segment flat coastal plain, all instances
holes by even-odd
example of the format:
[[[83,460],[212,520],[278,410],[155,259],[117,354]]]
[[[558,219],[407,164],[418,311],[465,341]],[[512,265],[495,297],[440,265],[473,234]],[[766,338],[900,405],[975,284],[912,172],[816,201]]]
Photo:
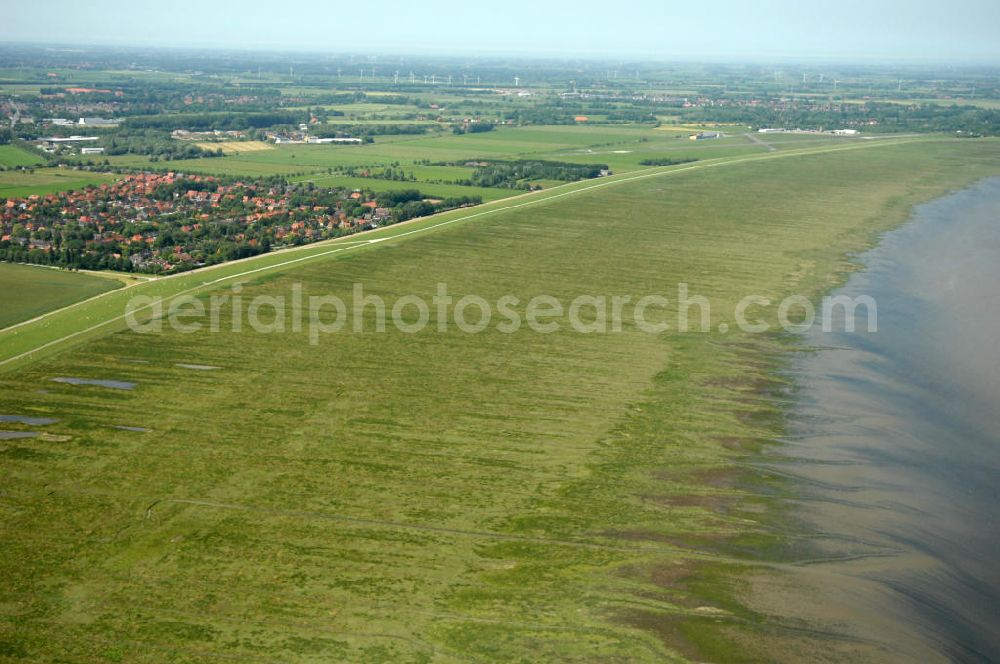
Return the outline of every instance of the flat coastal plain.
[[[628,323],[615,333],[577,334],[561,316],[559,333],[436,330],[435,320],[420,334],[347,330],[310,344],[305,332],[233,332],[226,312],[218,333],[141,335],[112,327],[67,349],[10,366],[0,377],[0,414],[57,420],[44,426],[4,421],[3,430],[37,435],[0,440],[0,579],[0,659],[187,663],[232,657],[244,661],[796,661],[825,652],[831,661],[882,661],[893,658],[892,645],[858,635],[849,624],[808,623],[747,601],[750,576],[817,559],[818,551],[784,516],[787,481],[748,463],[783,432],[780,370],[796,343],[786,335],[718,331],[742,296],[818,296],[841,282],[853,264],[847,259],[904,218],[912,205],[1000,170],[1000,144],[994,141],[920,140],[733,164],[614,184],[325,257],[242,278],[244,304],[257,295],[286,295],[299,283],[305,295],[348,294],[356,282],[390,302],[409,293],[430,299],[442,281],[456,298],[551,295],[567,303],[580,294],[675,297],[678,282],[712,302],[711,332],[649,334]],[[54,377],[121,382],[132,389],[64,382]],[[773,324],[773,309],[758,315]]]

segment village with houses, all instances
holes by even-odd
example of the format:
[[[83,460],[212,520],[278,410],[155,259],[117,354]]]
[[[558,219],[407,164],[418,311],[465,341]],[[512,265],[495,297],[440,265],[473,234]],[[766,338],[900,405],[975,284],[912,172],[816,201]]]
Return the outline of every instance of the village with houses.
[[[455,207],[478,204],[479,199],[424,199],[417,190],[376,194],[370,191],[321,188],[306,184],[260,181],[227,181],[215,177],[168,172],[131,174],[115,182],[68,192],[6,199],[0,211],[0,259],[41,264],[152,273],[166,273],[251,256],[285,246],[293,246],[336,237]]]

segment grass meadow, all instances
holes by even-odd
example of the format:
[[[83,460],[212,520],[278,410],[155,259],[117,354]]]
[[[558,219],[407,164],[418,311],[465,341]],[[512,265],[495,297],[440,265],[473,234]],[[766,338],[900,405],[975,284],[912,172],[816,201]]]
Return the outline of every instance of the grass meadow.
[[[3,285],[0,295],[0,329],[107,291],[121,287],[122,283],[115,279],[76,272],[71,272],[38,266],[0,263],[0,281]]]
[[[36,194],[40,195],[65,191],[81,189],[87,186],[112,182],[119,177],[113,174],[79,171],[70,169],[52,168],[37,168],[33,172],[17,171],[0,172],[0,198],[23,197]]]
[[[33,166],[42,163],[42,159],[36,155],[33,154],[14,145],[0,145],[0,168],[6,169],[24,166]]]
[[[438,332],[432,324],[419,334],[341,331],[312,347],[302,333],[232,332],[225,312],[220,333],[141,335],[122,330],[0,375],[0,413],[59,419],[39,428],[5,422],[3,429],[38,432],[38,437],[0,441],[0,575],[5,584],[0,623],[0,656],[25,660],[191,662],[223,657],[251,661],[749,661],[797,661],[804,644],[837,660],[860,654],[885,655],[874,646],[749,609],[743,598],[747,577],[761,570],[753,556],[814,557],[806,542],[793,539],[765,496],[781,492],[781,480],[745,462],[782,431],[775,373],[793,342],[785,337],[722,332],[647,334],[627,324],[619,334],[462,332]],[[580,294],[675,295],[678,281],[713,301],[713,330],[742,295],[820,294],[852,268],[846,257],[904,218],[910,205],[1000,169],[997,142],[925,142],[743,163],[627,182],[497,214],[246,279],[242,296],[286,294],[298,282],[307,294],[347,294],[355,282],[389,300],[410,293],[430,298],[443,281],[455,297],[548,294],[567,301]],[[54,376],[134,381],[133,391],[53,382]]]

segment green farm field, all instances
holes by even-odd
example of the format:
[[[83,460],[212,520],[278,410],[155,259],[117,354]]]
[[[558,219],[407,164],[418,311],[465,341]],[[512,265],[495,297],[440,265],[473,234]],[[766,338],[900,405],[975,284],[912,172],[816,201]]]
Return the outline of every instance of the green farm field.
[[[801,661],[802,652],[825,652],[832,661],[888,659],[893,653],[871,638],[754,610],[745,594],[752,576],[819,555],[807,542],[788,543],[787,526],[765,496],[781,493],[781,479],[746,463],[781,432],[780,404],[769,395],[793,341],[784,337],[715,331],[745,294],[819,296],[852,269],[847,257],[905,218],[911,205],[1000,170],[1000,142],[903,140],[738,156],[562,189],[377,231],[377,243],[332,242],[138,285],[0,338],[3,357],[56,340],[38,359],[4,364],[0,413],[57,418],[45,427],[4,423],[5,430],[38,432],[38,437],[0,441],[3,610],[0,614],[0,653],[7,658],[85,662],[193,662],[222,657],[250,661]],[[547,294],[566,302],[581,294],[675,296],[679,281],[712,301],[711,332],[649,334],[626,322],[621,332],[586,334],[569,330],[563,315],[556,333],[438,330],[436,311],[420,333],[376,332],[369,307],[362,332],[338,331],[314,345],[288,321],[284,333],[233,332],[230,306],[222,309],[221,332],[142,334],[91,327],[118,314],[128,294],[172,294],[227,274],[243,283],[241,316],[253,295],[287,295],[299,283],[306,295],[348,295],[356,282],[390,302],[411,293],[429,300],[442,282],[454,296],[519,297]],[[52,382],[54,376],[135,382],[132,390]],[[56,341],[76,329],[79,343]]]
[[[13,168],[21,166],[31,166],[42,163],[42,159],[35,155],[14,145],[0,145],[0,167],[5,168]]]
[[[886,100],[890,103],[894,103],[904,105],[927,104],[931,104],[947,106],[953,105],[964,106],[972,106],[987,109],[995,110],[1000,109],[1000,100],[996,99],[982,98],[959,98],[947,99],[924,98],[920,99],[894,99]],[[863,103],[862,99],[857,103]]]
[[[84,188],[89,185],[96,185],[112,182],[118,177],[114,174],[96,173],[55,168],[40,168],[32,172],[12,171],[0,172],[0,198],[17,197],[23,197],[35,194],[40,195]]]
[[[581,163],[605,163],[616,173],[626,173],[646,168],[641,161],[660,158],[709,159],[767,152],[767,148],[737,133],[722,139],[696,142],[687,140],[687,132],[670,132],[641,127],[573,126],[529,126],[461,136],[446,135],[423,137],[381,136],[375,144],[360,146],[280,145],[268,150],[249,151],[218,158],[154,162],[142,155],[109,156],[108,161],[114,166],[134,168],[167,168],[182,172],[253,177],[280,175],[296,181],[311,181],[324,185],[387,191],[417,188],[427,195],[437,197],[480,196],[486,202],[517,194],[515,190],[462,186],[451,183],[471,176],[471,167],[426,165],[424,161],[462,163],[479,159],[511,159],[532,158]],[[114,175],[44,168],[32,172],[0,173],[0,197],[51,193],[111,181]],[[415,182],[352,177],[328,171],[346,168],[377,170],[393,164],[417,178]],[[809,145],[844,144],[851,140],[816,137],[781,136],[767,141],[777,149],[792,149]],[[34,156],[11,146],[3,146],[8,149],[0,154],[14,165],[31,165],[23,161]],[[559,183],[546,182],[543,187]]]
[[[501,129],[480,134],[460,135],[378,137],[374,144],[355,146],[307,145],[279,145],[270,150],[250,151],[218,158],[153,162],[144,157],[131,155],[108,158],[113,165],[137,168],[168,168],[182,172],[254,177],[276,175],[333,186],[393,190],[417,188],[430,196],[481,196],[485,202],[513,195],[511,190],[468,187],[451,184],[471,176],[472,168],[457,166],[434,166],[425,163],[463,163],[480,159],[510,160],[528,158],[584,163],[607,163],[615,173],[626,173],[646,168],[641,161],[667,157],[678,159],[708,159],[768,152],[766,146],[749,141],[743,134],[732,134],[722,139],[696,142],[687,140],[687,132],[668,132],[645,127],[581,126],[533,126]],[[329,171],[348,168],[377,170],[393,165],[416,178],[415,183],[353,177]],[[798,137],[782,137],[769,142],[777,149],[803,147],[807,145],[846,144],[851,140],[817,137],[799,141]]]
[[[42,85],[23,84],[15,83],[2,83],[0,86],[0,90],[4,94],[16,95],[32,97],[39,96]]]
[[[8,326],[122,286],[122,282],[115,279],[36,266],[0,263],[0,329]]]

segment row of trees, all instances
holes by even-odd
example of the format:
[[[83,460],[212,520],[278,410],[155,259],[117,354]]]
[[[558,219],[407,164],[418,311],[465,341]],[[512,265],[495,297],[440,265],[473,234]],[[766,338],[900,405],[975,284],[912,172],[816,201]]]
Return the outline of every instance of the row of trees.
[[[659,157],[661,158],[651,158],[640,161],[640,165],[647,166],[667,166],[693,162],[699,159],[693,157],[683,158]]]
[[[309,121],[308,114],[303,112],[272,111],[257,113],[228,113],[172,114],[129,117],[125,123],[125,127],[137,129],[157,129],[164,130],[185,129],[193,131],[221,130],[225,131],[269,128],[278,125],[294,125]]]
[[[769,108],[765,106],[719,106],[688,109],[681,114],[683,122],[716,122],[745,124],[757,127],[832,128],[856,126],[874,132],[961,132],[968,135],[992,136],[1000,135],[1000,111],[971,106],[931,104],[911,105],[872,102],[858,105],[845,104],[833,110],[804,105],[785,108]]]
[[[480,204],[483,200],[478,196],[454,197],[434,202],[425,199],[423,194],[417,189],[383,192],[376,194],[376,199],[380,207],[391,208],[392,223],[429,215],[444,210]]]
[[[531,181],[542,180],[574,181],[595,178],[608,170],[607,164],[579,164],[566,162],[539,160],[517,160],[515,161],[494,161],[478,163],[470,178],[454,182],[458,185],[530,190],[532,188]],[[466,164],[454,162],[444,162],[436,165],[459,166]]]
[[[387,124],[347,124],[317,125],[310,128],[310,133],[321,138],[359,137],[363,139],[379,135],[416,135],[425,134],[431,129],[433,125],[411,124]]]
[[[493,123],[485,122],[478,122],[465,125],[455,125],[453,128],[453,133],[457,135],[483,133],[495,130],[495,126]]]
[[[105,154],[111,156],[129,154],[141,154],[165,160],[223,156],[222,149],[207,150],[191,142],[179,141],[173,138],[165,131],[153,129],[141,129],[123,128],[101,138],[99,145],[105,148]]]

